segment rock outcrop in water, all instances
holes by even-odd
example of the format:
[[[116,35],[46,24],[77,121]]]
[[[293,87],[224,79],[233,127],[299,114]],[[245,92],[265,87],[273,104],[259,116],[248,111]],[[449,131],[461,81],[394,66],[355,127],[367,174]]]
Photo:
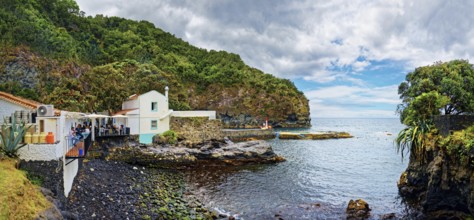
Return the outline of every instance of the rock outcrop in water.
[[[371,209],[369,208],[369,204],[365,201],[361,199],[353,200],[351,199],[348,204],[346,211],[347,217],[347,219],[354,220],[365,219],[369,218]]]
[[[420,210],[424,214],[418,214],[417,218],[442,219],[464,219],[474,214],[474,167],[472,162],[474,158],[474,151],[470,150],[466,155],[461,155],[457,153],[450,153],[445,149],[433,149],[425,153],[427,163],[423,163],[411,157],[407,170],[401,176],[398,185],[400,195],[412,206]]]
[[[237,165],[261,163],[274,163],[284,161],[284,158],[274,153],[272,148],[266,141],[254,141],[235,143],[228,141],[211,141],[199,144],[193,148],[182,146],[154,146],[132,147],[131,146],[119,148],[114,148],[109,150],[108,158],[114,160],[123,161],[129,163],[157,167],[165,167],[190,166],[202,164],[225,165]]]

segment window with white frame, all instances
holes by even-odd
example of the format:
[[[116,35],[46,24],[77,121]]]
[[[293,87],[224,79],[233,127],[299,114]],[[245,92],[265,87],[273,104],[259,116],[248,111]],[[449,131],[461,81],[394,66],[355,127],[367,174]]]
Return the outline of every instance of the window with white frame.
[[[154,112],[158,111],[158,107],[157,102],[152,102],[151,105],[151,111],[155,111]]]
[[[156,130],[158,127],[158,125],[157,120],[151,120],[151,128],[152,130]]]

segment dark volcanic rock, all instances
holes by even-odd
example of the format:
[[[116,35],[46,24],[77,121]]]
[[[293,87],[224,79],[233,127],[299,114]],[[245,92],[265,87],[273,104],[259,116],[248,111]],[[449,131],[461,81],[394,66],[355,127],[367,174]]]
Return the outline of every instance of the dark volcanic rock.
[[[464,219],[468,216],[474,214],[474,167],[469,164],[463,163],[459,155],[452,154],[448,154],[443,150],[436,149],[426,152],[426,162],[420,162],[411,158],[407,170],[402,174],[398,183],[399,192],[402,198],[412,207],[423,213],[420,218],[439,219]]]
[[[173,171],[160,170],[134,166],[120,162],[115,162],[100,160],[92,160],[85,163],[83,168],[77,177],[67,201],[66,208],[69,212],[74,213],[81,219],[92,219],[96,218],[105,219],[181,219],[185,217],[207,219],[211,219],[216,215],[203,208],[196,208],[200,201],[184,198],[185,189],[183,179],[180,173]]]
[[[275,154],[270,145],[264,141],[259,140],[257,141],[252,141],[236,143],[221,141],[215,141],[203,143],[194,148],[189,148],[184,146],[178,147],[164,147],[158,146],[143,148],[134,147],[116,148],[110,151],[108,159],[122,161],[129,163],[148,166],[163,167],[190,166],[202,163],[209,163],[227,165],[237,165],[261,163],[274,163],[284,161],[285,159]]]

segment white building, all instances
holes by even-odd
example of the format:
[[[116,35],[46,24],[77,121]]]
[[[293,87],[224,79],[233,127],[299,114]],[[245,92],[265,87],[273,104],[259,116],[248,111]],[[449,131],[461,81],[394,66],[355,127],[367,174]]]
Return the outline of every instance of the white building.
[[[124,115],[128,117],[128,126],[130,129],[130,134],[135,135],[139,135],[139,143],[149,144],[152,143],[152,139],[154,135],[162,133],[170,129],[170,117],[207,117],[210,119],[216,119],[216,111],[174,111],[169,109],[168,92],[168,87],[165,87],[165,95],[164,95],[154,90],[148,92],[140,95],[135,94],[131,96],[125,101],[122,104],[122,110],[113,115]]]
[[[74,179],[77,174],[79,167],[78,160],[68,158],[66,155],[70,149],[67,138],[70,128],[78,123],[78,118],[82,118],[85,114],[64,111],[60,111],[49,106],[41,116],[33,117],[31,113],[36,111],[40,106],[45,106],[40,103],[30,100],[14,96],[8,93],[0,92],[0,118],[8,117],[13,115],[12,120],[15,120],[13,113],[21,111],[29,116],[29,118],[19,116],[18,120],[26,120],[28,126],[32,127],[27,131],[33,134],[47,133],[51,132],[54,136],[54,143],[40,143],[36,142],[28,144],[18,151],[19,159],[27,161],[62,161],[64,189],[64,195],[67,197],[71,189]],[[4,123],[3,118],[0,122],[0,124]]]
[[[139,135],[139,139],[140,143],[145,143],[147,144],[152,143],[152,139],[154,135],[162,133],[169,130],[169,126],[170,116],[172,112],[169,108],[167,94],[166,96],[154,90],[153,90],[143,94],[130,96],[126,101],[122,103],[122,111],[116,113],[115,115],[122,114],[128,116],[128,127],[130,127],[130,134],[135,135]]]

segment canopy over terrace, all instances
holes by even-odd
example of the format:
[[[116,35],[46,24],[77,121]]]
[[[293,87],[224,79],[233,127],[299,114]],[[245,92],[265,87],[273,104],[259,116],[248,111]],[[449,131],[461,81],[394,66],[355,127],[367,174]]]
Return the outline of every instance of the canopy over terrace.
[[[102,115],[93,113],[93,114],[86,115],[86,118],[94,119],[93,121],[92,119],[92,132],[91,130],[92,136],[92,141],[95,141],[95,121],[96,121],[95,119],[104,118],[108,118],[110,117],[106,115]],[[100,120],[99,122],[99,127],[100,125]]]

